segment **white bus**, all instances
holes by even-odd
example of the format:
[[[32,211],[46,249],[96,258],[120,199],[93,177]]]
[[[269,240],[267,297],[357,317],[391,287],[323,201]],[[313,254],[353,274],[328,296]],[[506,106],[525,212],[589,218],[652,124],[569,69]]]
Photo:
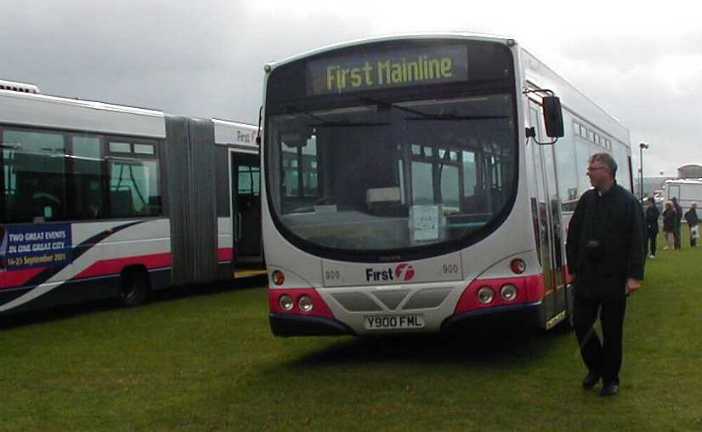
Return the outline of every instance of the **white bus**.
[[[262,163],[264,182],[262,194],[264,250],[269,277],[269,320],[274,335],[376,334],[402,332],[434,332],[461,328],[465,323],[517,318],[516,326],[532,324],[548,329],[567,318],[573,301],[564,259],[564,214],[590,185],[585,173],[589,155],[596,152],[609,151],[619,163],[618,181],[632,190],[629,136],[627,129],[511,39],[449,34],[378,38],[325,48],[266,67]],[[547,132],[560,138],[553,146]]]
[[[57,305],[111,297],[120,298],[127,306],[143,302],[149,291],[173,286],[233,279],[234,265],[243,260],[261,260],[260,238],[259,159],[255,126],[218,120],[203,120],[173,116],[157,111],[38,94],[36,86],[25,87],[15,83],[0,89],[0,139],[2,172],[0,202],[0,315]]]

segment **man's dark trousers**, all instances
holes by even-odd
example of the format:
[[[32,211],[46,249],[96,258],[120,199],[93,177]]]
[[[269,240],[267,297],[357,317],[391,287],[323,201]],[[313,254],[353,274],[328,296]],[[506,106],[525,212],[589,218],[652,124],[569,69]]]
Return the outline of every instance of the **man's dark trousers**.
[[[623,324],[626,306],[626,297],[622,296],[599,298],[595,298],[576,295],[574,306],[574,322],[577,339],[581,348],[581,353],[584,361],[589,370],[601,375],[604,383],[619,383],[619,373],[622,362],[622,342]],[[598,315],[598,309],[602,325],[603,344],[594,329],[594,325]]]
[[[657,239],[658,231],[650,231],[650,229],[647,233],[647,240],[645,243],[646,249],[644,255],[650,254],[654,256],[656,255],[657,243]]]

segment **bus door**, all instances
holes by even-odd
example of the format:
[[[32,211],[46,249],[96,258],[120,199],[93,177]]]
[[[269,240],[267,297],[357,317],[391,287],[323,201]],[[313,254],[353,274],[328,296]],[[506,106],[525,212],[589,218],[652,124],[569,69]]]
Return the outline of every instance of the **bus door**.
[[[531,150],[535,152],[533,160],[535,164],[534,171],[537,177],[538,193],[537,201],[541,249],[541,259],[544,275],[545,291],[544,306],[546,327],[550,328],[565,317],[566,303],[564,245],[561,209],[561,201],[559,196],[555,152],[553,145],[533,145]],[[541,142],[550,141],[543,130],[541,108],[530,101],[530,113],[531,125],[535,128],[537,140]]]
[[[236,262],[242,264],[259,264],[263,262],[262,255],[260,189],[260,171],[259,156],[254,154],[235,152],[230,152],[231,192],[231,216],[233,227],[233,240],[236,253]]]

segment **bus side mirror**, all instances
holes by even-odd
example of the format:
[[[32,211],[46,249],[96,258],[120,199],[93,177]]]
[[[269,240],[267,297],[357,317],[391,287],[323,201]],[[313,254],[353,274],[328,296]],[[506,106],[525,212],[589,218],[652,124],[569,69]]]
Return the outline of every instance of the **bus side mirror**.
[[[546,96],[542,98],[542,103],[544,118],[544,123],[547,136],[551,138],[558,138],[564,136],[564,131],[562,110],[560,100],[557,96]]]

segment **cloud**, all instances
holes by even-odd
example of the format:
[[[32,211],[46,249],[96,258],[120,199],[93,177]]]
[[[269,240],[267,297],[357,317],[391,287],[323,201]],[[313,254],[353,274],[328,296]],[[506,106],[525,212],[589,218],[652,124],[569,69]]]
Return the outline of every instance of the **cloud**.
[[[668,2],[665,8],[627,5],[603,0],[594,0],[579,8],[563,8],[562,3],[537,1],[525,7],[523,2],[509,1],[476,5],[457,1],[437,1],[429,7],[363,0],[350,4],[317,0],[303,0],[299,2],[223,0],[180,1],[170,0],[124,0],[117,2],[74,0],[27,2],[18,8],[8,0],[0,0],[0,57],[4,59],[0,78],[37,83],[45,93],[160,109],[175,114],[224,118],[255,123],[262,99],[263,64],[333,43],[375,35],[401,32],[466,30],[511,35],[609,112],[622,120],[631,129],[634,161],[638,160],[637,142],[646,141],[652,145],[647,154],[650,170],[672,170],[686,162],[702,161],[702,150],[698,145],[700,105],[702,98],[702,32],[699,25],[699,7]]]
[[[644,169],[646,175],[657,175],[661,171],[673,174],[677,167],[689,161],[702,162],[702,153],[698,147],[700,109],[699,102],[702,97],[702,30],[681,35],[645,35],[608,38],[572,37],[561,46],[559,65],[562,73],[607,110],[617,116],[631,130],[632,146],[632,157],[637,168],[639,163],[638,142],[649,142]]]
[[[0,19],[0,52],[3,58],[12,60],[4,65],[2,79],[36,83],[46,93],[159,109],[178,114],[235,119],[255,123],[262,96],[263,65],[324,44],[358,36],[367,30],[361,24],[348,25],[342,18],[324,12],[313,13],[302,23],[284,14],[250,10],[240,1],[207,0],[196,2],[146,1],[125,1],[112,3],[66,0],[50,5],[30,2],[26,8],[10,8]],[[334,29],[333,36],[324,37],[320,32],[321,27]]]

